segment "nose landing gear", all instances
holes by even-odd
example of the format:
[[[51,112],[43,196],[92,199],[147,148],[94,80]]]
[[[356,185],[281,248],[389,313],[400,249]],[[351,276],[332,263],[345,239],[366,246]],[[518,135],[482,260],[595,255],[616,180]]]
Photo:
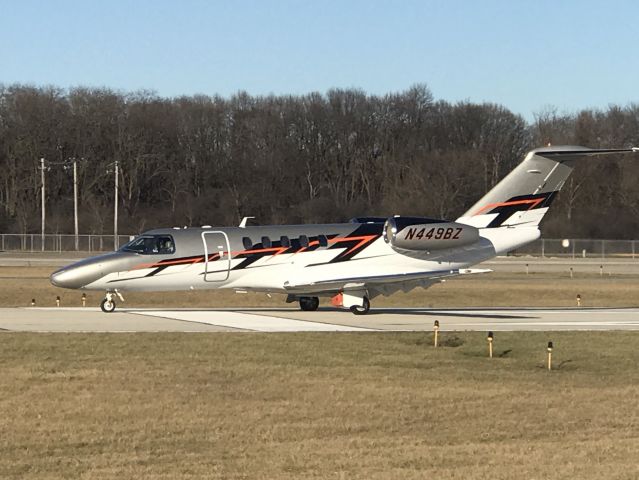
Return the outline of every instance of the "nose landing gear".
[[[123,296],[116,290],[114,291],[107,291],[105,297],[100,304],[101,310],[106,313],[110,313],[114,311],[116,307],[115,296],[117,296],[120,300],[124,302]]]

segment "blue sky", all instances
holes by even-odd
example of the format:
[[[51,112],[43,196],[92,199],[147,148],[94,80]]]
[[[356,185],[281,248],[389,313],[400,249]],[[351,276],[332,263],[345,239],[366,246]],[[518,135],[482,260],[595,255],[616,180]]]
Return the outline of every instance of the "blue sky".
[[[582,108],[639,102],[639,1],[542,0],[478,1],[358,1],[265,1],[63,0],[0,0],[0,82],[61,86],[103,86],[124,91],[148,89],[168,97],[196,93],[228,95],[243,89],[252,94],[324,92],[332,87],[355,87],[377,94],[403,90],[418,82],[427,84],[437,99],[500,103],[531,121],[533,114],[551,105],[568,113]]]

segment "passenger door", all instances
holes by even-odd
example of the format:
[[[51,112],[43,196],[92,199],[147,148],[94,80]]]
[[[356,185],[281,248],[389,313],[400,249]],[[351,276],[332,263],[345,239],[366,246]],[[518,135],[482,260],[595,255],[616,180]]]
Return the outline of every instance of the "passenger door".
[[[205,264],[204,277],[204,282],[220,282],[228,280],[231,263],[231,255],[229,241],[227,234],[221,231],[206,231],[201,233],[204,247]]]

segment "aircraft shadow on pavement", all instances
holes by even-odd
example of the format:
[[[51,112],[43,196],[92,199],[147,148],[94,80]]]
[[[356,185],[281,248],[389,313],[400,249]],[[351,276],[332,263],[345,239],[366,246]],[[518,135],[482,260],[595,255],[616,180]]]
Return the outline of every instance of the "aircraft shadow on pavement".
[[[462,311],[448,312],[440,310],[428,310],[418,308],[414,309],[371,309],[368,314],[369,315],[386,314],[420,316],[441,317],[476,318],[477,319],[501,319],[505,320],[510,319],[536,319],[540,317],[535,316],[520,314],[516,315],[496,312],[494,313],[474,313],[471,311]]]
[[[366,315],[356,318],[386,314],[434,317],[449,317],[504,320],[513,319],[537,319],[541,317],[534,315],[535,310],[523,309],[521,314],[501,313],[499,309],[495,309],[493,314],[490,309],[481,309],[481,313],[468,309],[462,309],[451,311],[446,311],[446,309],[435,309],[420,307],[414,308],[372,308]],[[221,308],[217,309],[195,308],[172,309],[176,311],[222,311],[241,312],[254,314],[258,313],[266,315],[272,315],[279,312],[284,313],[297,312],[315,314],[324,312],[329,313],[352,314],[346,309],[334,307],[321,307],[315,312],[301,312],[296,308],[260,307],[236,308]],[[162,309],[165,311],[171,311],[171,309]],[[305,318],[304,320],[315,320]]]

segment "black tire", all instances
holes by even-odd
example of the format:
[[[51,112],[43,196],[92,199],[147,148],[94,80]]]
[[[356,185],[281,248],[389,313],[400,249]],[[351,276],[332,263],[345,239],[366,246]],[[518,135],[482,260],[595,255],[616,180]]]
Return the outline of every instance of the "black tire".
[[[363,305],[361,306],[351,306],[350,309],[351,312],[356,315],[364,315],[368,313],[370,309],[370,302],[368,298],[369,297],[364,296],[363,299]]]
[[[101,310],[105,313],[110,313],[114,311],[116,307],[116,303],[112,299],[110,302],[107,298],[103,299],[100,305]]]
[[[319,297],[300,297],[299,302],[301,310],[306,311],[316,311],[319,306]]]

